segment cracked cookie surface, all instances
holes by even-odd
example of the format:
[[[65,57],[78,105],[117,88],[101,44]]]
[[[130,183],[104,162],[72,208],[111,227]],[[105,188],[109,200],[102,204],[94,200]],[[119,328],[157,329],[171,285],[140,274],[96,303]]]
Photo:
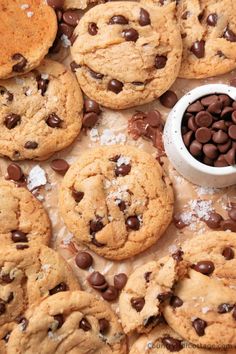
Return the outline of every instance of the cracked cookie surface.
[[[46,159],[55,152],[60,150],[71,144],[80,132],[82,119],[83,98],[80,89],[76,80],[65,66],[52,60],[44,60],[39,67],[35,70],[18,78],[13,78],[0,81],[0,126],[1,130],[0,145],[0,154],[8,157],[13,160],[32,159]]]
[[[55,13],[51,7],[47,6],[46,1],[40,0],[27,0],[24,4],[24,1],[20,0],[11,1],[7,0],[1,0],[0,5],[0,34],[1,32],[0,41],[1,54],[0,59],[0,78],[4,79],[24,73],[28,72],[38,66],[52,45],[56,35],[57,29],[57,22]]]
[[[26,247],[34,245],[48,244],[50,242],[51,234],[51,224],[48,216],[42,205],[25,187],[21,187],[10,181],[0,179],[0,238],[2,247],[12,244],[14,248],[25,246]]]
[[[150,155],[131,146],[115,146],[111,147],[103,147],[90,150],[84,153],[78,161],[72,165],[65,176],[61,186],[59,201],[61,214],[69,230],[74,234],[75,240],[87,246],[100,255],[110,259],[119,260],[130,257],[143,251],[156,242],[164,232],[171,221],[173,208],[173,192],[170,182],[158,162]]]
[[[45,246],[37,247],[33,247],[29,249],[21,250],[16,250],[10,246],[0,250],[0,339],[0,345],[1,353],[4,353],[5,346],[8,341],[11,330],[18,324],[21,330],[24,331],[24,327],[28,324],[24,316],[26,310],[31,306],[37,305],[41,300],[58,292],[68,290],[79,290],[80,286],[67,263],[64,260],[57,252]]]
[[[178,26],[174,17],[175,3],[161,7],[156,12],[156,8],[149,4],[126,1],[127,2],[111,2],[99,5],[90,10],[83,16],[75,30],[77,37],[71,48],[72,56],[77,65],[76,74],[82,89],[88,96],[106,107],[121,109],[150,102],[164,93],[170,87],[177,77],[181,62],[182,48],[182,42]]]
[[[124,334],[116,316],[108,305],[89,293],[78,291],[73,291],[54,295],[41,303],[35,311],[28,312],[27,316],[28,324],[24,332],[17,328],[13,332],[9,342],[9,353],[30,354],[36,351],[39,354],[52,354],[56,352],[58,354],[82,354],[86,353],[97,354],[126,354],[126,343]]]
[[[179,20],[183,42],[183,58],[179,76],[185,78],[202,78],[214,76],[226,73],[236,68],[236,4],[234,0],[179,0],[178,7],[177,16]]]

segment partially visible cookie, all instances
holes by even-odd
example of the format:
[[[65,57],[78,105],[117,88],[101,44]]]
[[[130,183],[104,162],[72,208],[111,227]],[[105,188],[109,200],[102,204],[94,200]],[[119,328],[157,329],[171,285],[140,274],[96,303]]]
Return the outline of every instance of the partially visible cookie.
[[[180,0],[178,3],[178,9],[177,14],[180,24],[183,41],[183,58],[179,76],[185,78],[203,78],[220,75],[228,72],[236,68],[236,2],[233,0]]]
[[[32,159],[46,159],[55,152],[60,150],[70,145],[79,134],[81,127],[83,100],[81,92],[77,82],[72,73],[63,65],[57,62],[50,60],[44,60],[39,67],[35,70],[18,78],[13,78],[0,81],[0,127],[1,131],[0,142],[0,154],[8,157],[13,160]]]
[[[28,72],[38,66],[47,53],[55,38],[57,30],[57,26],[56,15],[52,8],[47,5],[46,1],[40,0],[26,0],[28,1],[16,0],[12,1],[6,0],[1,0],[0,5],[0,46],[1,50],[0,61],[0,78],[4,79],[24,73]]]
[[[8,346],[9,353],[14,354],[31,354],[36,352],[39,354],[59,354],[72,353],[85,354],[89,353],[106,354],[126,354],[126,341],[117,317],[108,305],[90,294],[82,291],[59,293],[42,302],[34,311],[30,311],[27,315],[27,325],[23,332],[19,326],[15,328],[10,338]]]
[[[49,244],[51,235],[51,224],[48,216],[42,205],[25,187],[21,187],[12,182],[0,179],[0,240],[2,250],[7,245],[14,245],[14,248],[27,247],[34,245]]]
[[[5,346],[8,341],[11,330],[15,327],[18,322],[20,328],[23,332],[28,323],[25,317],[25,312],[31,306],[35,306],[42,300],[58,292],[69,290],[76,290],[80,289],[79,283],[68,265],[58,253],[51,249],[45,246],[35,247],[28,249],[20,249],[16,250],[10,246],[0,250],[0,341],[0,348]]]
[[[104,0],[65,0],[63,8],[64,7],[66,9],[84,9],[88,7],[90,5],[95,5],[100,3],[104,3],[106,1]]]
[[[172,297],[172,290],[177,280],[183,277],[187,270],[186,265],[180,261],[167,257],[157,261],[152,261],[136,269],[129,278],[127,283],[120,296],[119,303],[121,322],[126,334],[135,331],[142,333],[148,332],[156,325],[163,322],[164,320],[162,316],[162,304]]]
[[[157,241],[165,231],[172,219],[173,203],[173,191],[169,181],[160,165],[152,156],[141,150],[130,146],[113,146],[96,148],[85,152],[70,168],[65,176],[61,186],[59,201],[61,214],[68,228],[74,235],[77,242],[84,244],[100,255],[110,259],[119,260],[133,256],[145,250]]]
[[[130,1],[115,1],[99,5],[91,9],[83,16],[75,30],[76,39],[71,48],[71,54],[77,66],[76,71],[77,78],[85,94],[102,105],[115,109],[122,109],[150,102],[164,93],[170,87],[177,77],[181,62],[182,48],[182,42],[178,26],[175,20],[175,3],[157,9],[150,4],[139,3]]]

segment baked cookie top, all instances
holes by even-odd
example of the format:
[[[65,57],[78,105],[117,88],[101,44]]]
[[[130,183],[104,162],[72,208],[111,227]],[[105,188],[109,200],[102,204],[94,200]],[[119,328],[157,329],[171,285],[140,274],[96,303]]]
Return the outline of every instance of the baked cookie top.
[[[0,181],[0,233],[1,247],[3,248],[7,245],[14,245],[14,248],[28,247],[34,245],[48,244],[50,242],[51,232],[51,224],[48,216],[42,205],[25,187],[21,187],[10,181],[7,181],[2,178]]]
[[[35,311],[30,311],[27,315],[27,325],[24,331],[17,326],[10,337],[8,349],[11,354],[18,353],[30,354],[37,351],[38,354],[63,354],[68,353],[81,354],[85,353],[98,354],[126,354],[126,341],[117,317],[106,303],[98,299],[94,296],[88,293],[80,291],[59,293],[42,302]]]
[[[177,77],[180,66],[182,51],[182,42],[178,26],[175,20],[175,3],[161,7],[157,10],[151,4],[147,4],[128,1],[124,2],[118,1],[99,5],[91,9],[83,16],[75,30],[76,39],[71,48],[72,57],[77,65],[76,74],[82,89],[88,96],[106,107],[121,109],[150,102],[165,92],[170,87]]]
[[[72,165],[65,176],[61,186],[59,201],[61,214],[68,228],[74,235],[77,241],[84,244],[100,255],[113,260],[121,260],[142,252],[156,242],[166,229],[171,221],[173,208],[173,192],[169,181],[158,162],[150,155],[136,148],[129,146],[97,147],[84,153],[77,162]]]
[[[13,160],[30,159],[43,159],[47,158],[55,152],[60,150],[70,145],[80,132],[82,117],[83,98],[77,82],[72,73],[63,65],[57,62],[49,60],[44,60],[36,70],[21,76],[20,78],[13,78],[0,81],[0,127],[1,131],[0,144],[0,154],[8,157]]]
[[[230,71],[236,67],[236,2],[233,0],[179,0],[178,5],[177,16],[179,20],[183,42],[183,58],[179,76],[185,78],[202,78],[220,75]]]
[[[47,5],[46,1],[40,0],[28,0],[25,2],[21,0],[16,0],[12,1],[6,0],[1,0],[0,5],[0,34],[1,32],[0,41],[1,54],[0,59],[0,78],[3,79],[22,74],[28,72],[38,66],[47,53],[55,38],[57,30],[57,22],[55,13],[52,8]]]
[[[25,318],[25,312],[29,307],[37,305],[41,300],[58,292],[69,290],[76,290],[80,289],[79,283],[73,273],[69,266],[59,254],[46,246],[34,247],[27,249],[16,250],[10,246],[0,250],[0,335],[2,348],[8,342],[10,333],[12,329],[18,323],[21,330],[24,331],[24,327],[28,324]]]

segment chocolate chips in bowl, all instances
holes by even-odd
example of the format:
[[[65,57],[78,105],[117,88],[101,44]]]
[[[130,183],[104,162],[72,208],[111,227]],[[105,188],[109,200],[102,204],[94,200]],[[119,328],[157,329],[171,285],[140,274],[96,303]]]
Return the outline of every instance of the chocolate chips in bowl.
[[[177,171],[190,181],[198,185],[214,187],[225,187],[236,183],[236,167],[235,163],[236,155],[236,88],[227,85],[213,84],[198,87],[188,93],[180,99],[170,113],[167,120],[164,131],[164,144],[167,155]]]

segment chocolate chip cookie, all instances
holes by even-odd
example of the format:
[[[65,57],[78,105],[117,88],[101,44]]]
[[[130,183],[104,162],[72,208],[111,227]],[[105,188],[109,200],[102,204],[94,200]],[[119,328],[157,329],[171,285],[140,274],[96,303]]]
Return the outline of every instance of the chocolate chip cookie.
[[[28,354],[35,352],[42,354],[86,353],[109,354],[126,354],[126,343],[124,334],[116,316],[111,309],[108,304],[99,300],[91,294],[80,291],[74,291],[57,294],[43,301],[35,310],[29,312],[26,316],[27,325],[23,331],[19,326],[15,328],[10,337],[8,347],[9,353]]]
[[[27,248],[33,245],[48,244],[51,236],[51,225],[47,214],[42,205],[26,188],[18,186],[14,183],[0,178],[0,236],[2,248],[7,245],[14,245],[15,249],[24,247]]]
[[[162,95],[172,84],[175,80],[179,70],[182,52],[182,42],[179,30],[175,20],[175,3],[160,7],[156,12],[156,7],[149,4],[128,1],[124,2],[118,1],[99,5],[91,9],[83,16],[75,30],[76,39],[71,48],[71,53],[76,66],[76,75],[82,89],[88,96],[104,106],[116,109],[122,109],[149,102]]]
[[[150,155],[136,148],[129,146],[108,146],[90,150],[84,153],[77,162],[72,165],[65,176],[61,186],[59,202],[62,216],[69,230],[74,234],[75,240],[87,246],[100,255],[113,260],[121,260],[135,255],[145,250],[157,241],[167,228],[172,218],[173,204],[173,192],[169,181],[158,162]]]
[[[234,0],[221,0],[217,1],[211,0],[180,0],[178,3],[178,9],[177,14],[180,24],[183,43],[183,58],[179,76],[185,78],[204,78],[218,75],[226,73],[236,68],[236,4]]]
[[[81,289],[69,266],[57,252],[45,246],[33,247],[30,249],[19,249],[15,250],[13,247],[9,246],[0,250],[0,330],[1,346],[4,347],[4,343],[8,342],[10,333],[14,326],[19,325],[19,330],[23,332],[27,326],[28,321],[25,317],[25,311],[31,306],[37,305],[41,300],[58,292],[69,290],[76,290]]]
[[[183,277],[187,269],[186,265],[180,260],[166,257],[157,262],[155,261],[150,262],[138,268],[131,274],[125,287],[120,296],[119,303],[121,321],[124,329],[125,333],[129,333],[135,330],[142,333],[148,332],[155,326],[165,321],[162,315],[162,305],[168,300],[172,298],[172,289],[176,282],[178,280]]]
[[[46,159],[55,152],[60,150],[71,144],[80,132],[82,117],[82,113],[83,102],[82,95],[76,80],[66,67],[56,62],[49,60],[45,60],[37,69],[18,78],[13,78],[0,81],[0,127],[1,131],[0,144],[0,154],[8,157],[13,160],[32,159]]]
[[[47,53],[53,42],[57,31],[57,26],[56,15],[52,8],[47,5],[46,1],[40,0],[37,1],[31,0],[24,1],[20,0],[11,1],[7,0],[1,0],[0,5],[0,46],[1,50],[0,61],[0,78],[4,79],[24,73],[28,72],[38,66]]]
[[[100,3],[104,3],[106,1],[104,0],[65,0],[64,3],[64,9],[72,10],[77,9],[84,9],[88,7],[90,5],[95,5]]]

